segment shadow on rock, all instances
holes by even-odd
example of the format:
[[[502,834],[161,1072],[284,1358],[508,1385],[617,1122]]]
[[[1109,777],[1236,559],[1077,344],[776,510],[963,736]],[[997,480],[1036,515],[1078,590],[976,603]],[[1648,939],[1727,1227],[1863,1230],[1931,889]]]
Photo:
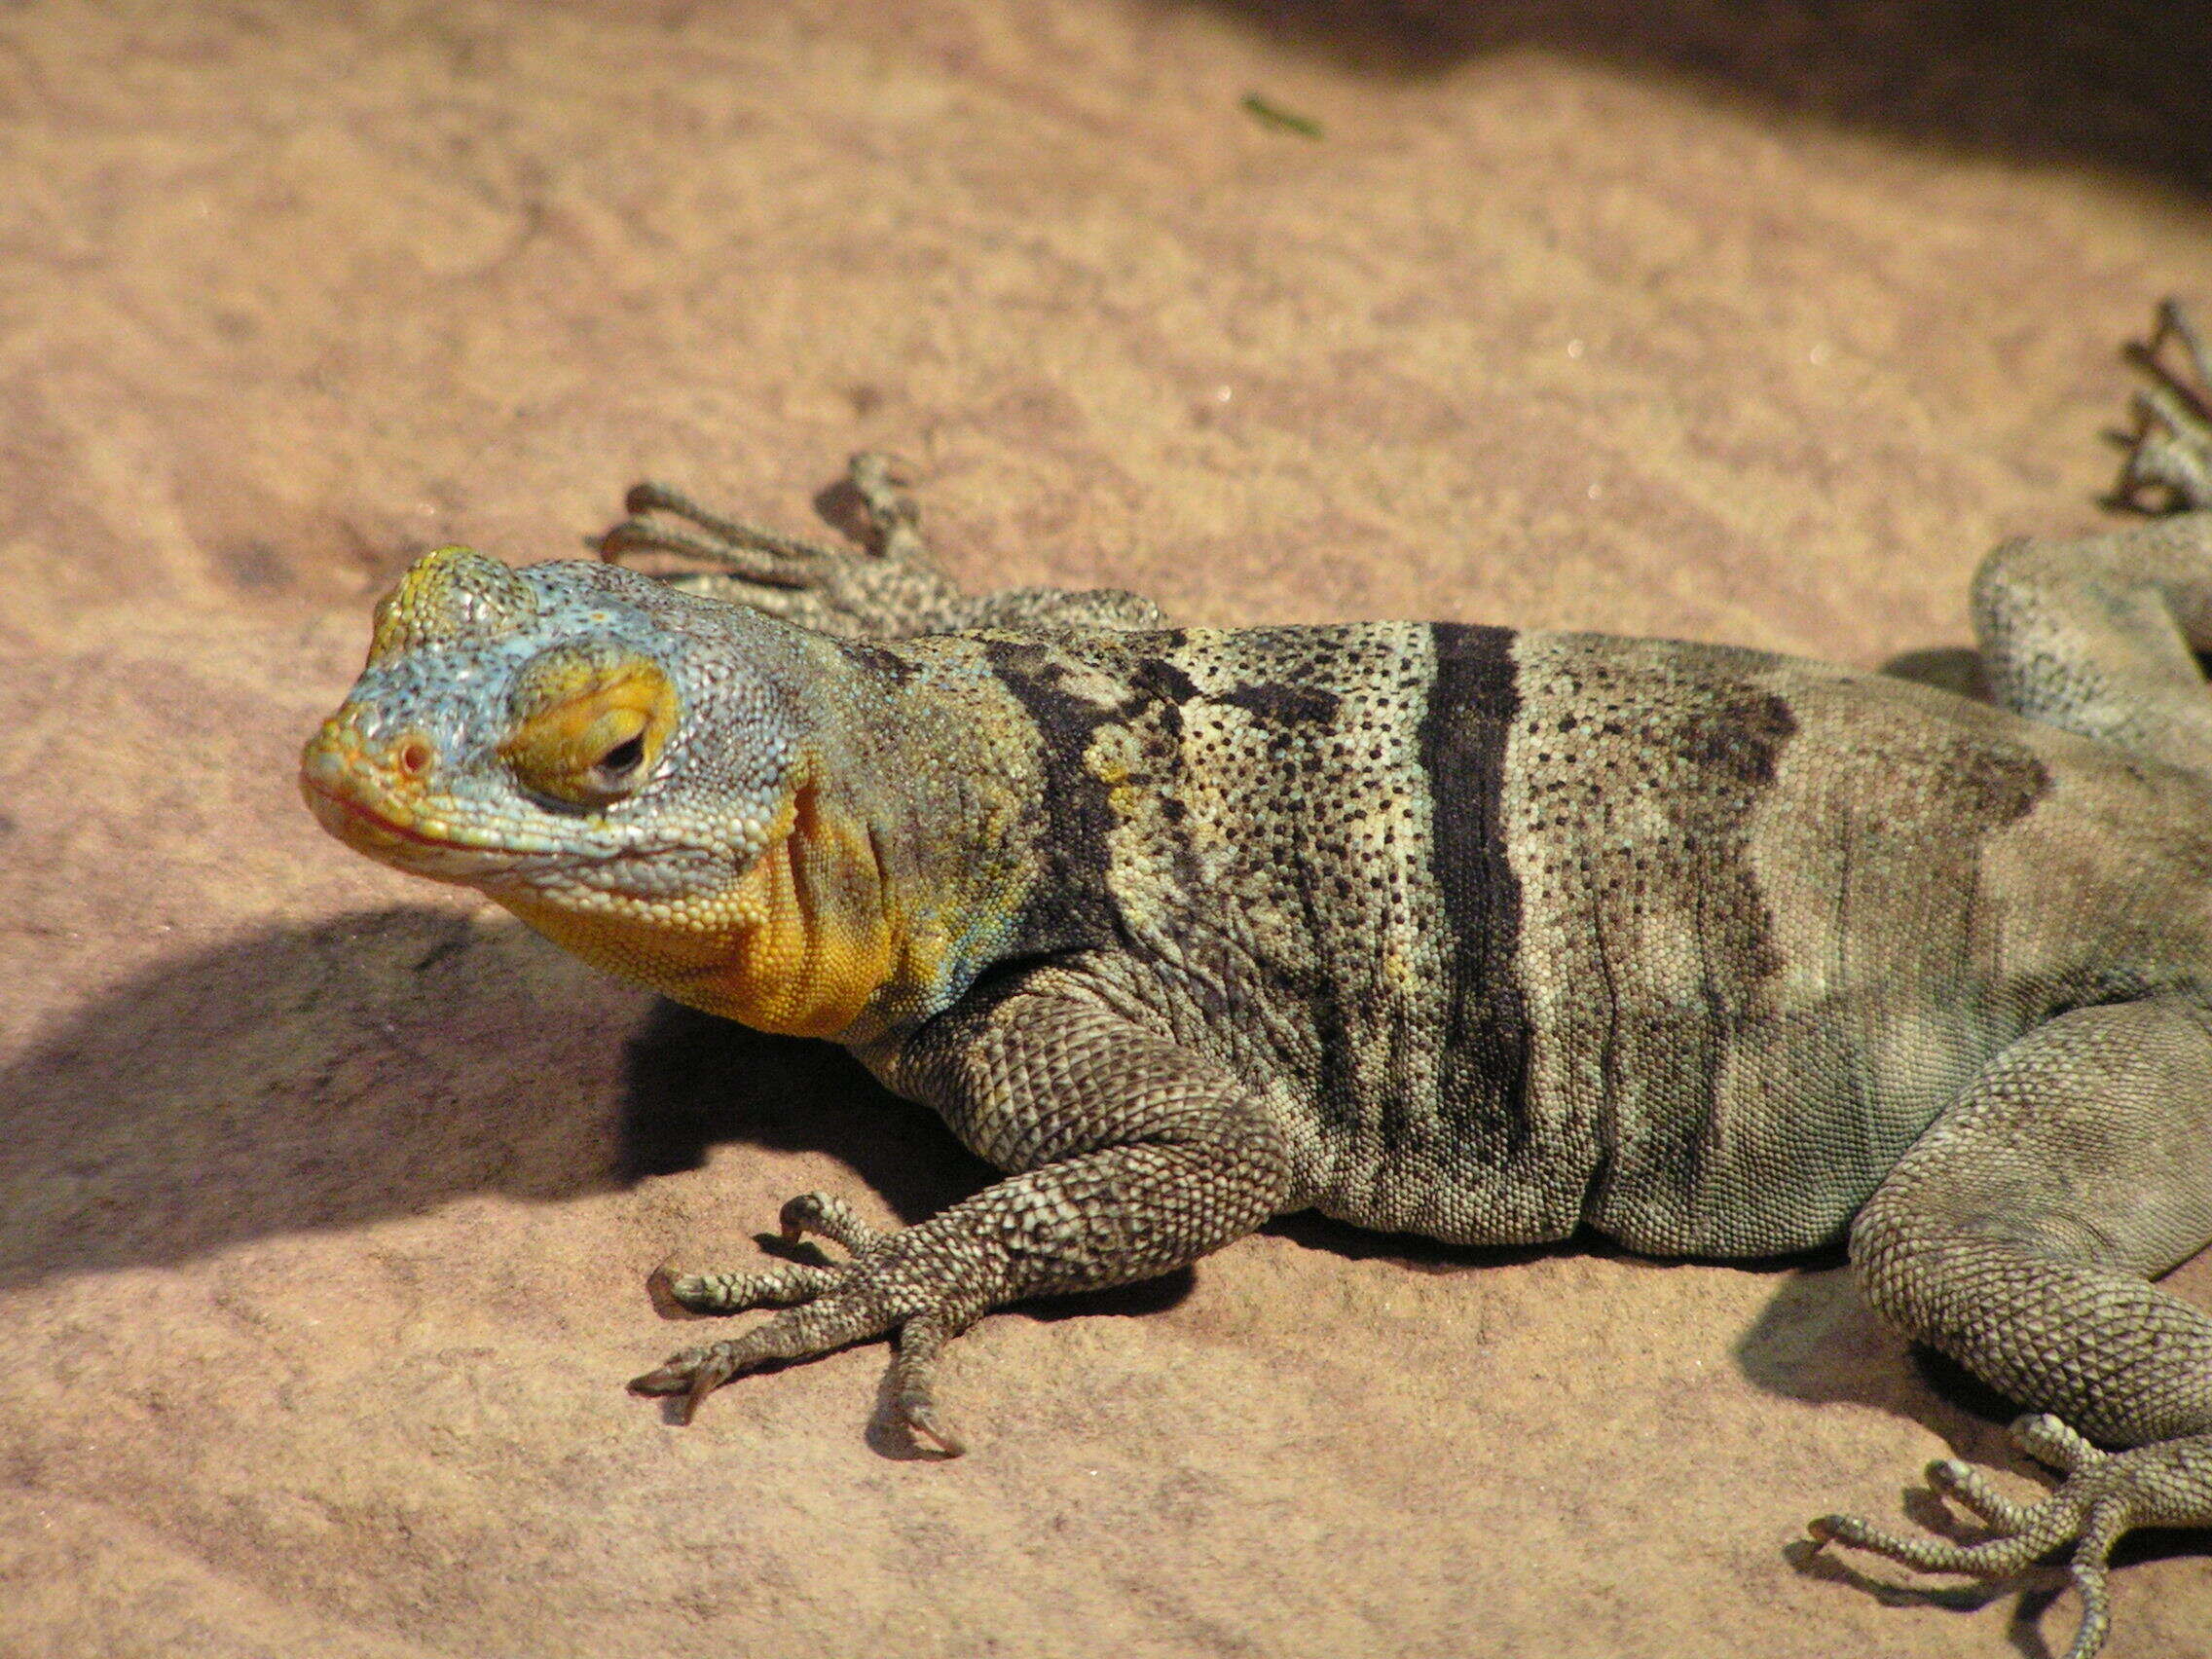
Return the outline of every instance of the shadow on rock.
[[[616,1168],[624,1181],[699,1167],[710,1145],[736,1140],[776,1149],[828,1151],[846,1162],[907,1223],[923,1219],[998,1178],[988,1165],[961,1148],[936,1115],[886,1090],[848,1052],[832,1044],[775,1037],[671,1003],[655,1003],[627,1045]]]
[[[1920,1348],[1883,1322],[1860,1294],[1851,1273],[1837,1253],[1831,1252],[1780,1279],[1774,1297],[1736,1344],[1735,1358],[1746,1379],[1773,1393],[1809,1402],[1854,1401],[1916,1421],[1949,1439],[1961,1431],[1960,1415],[2001,1427],[2018,1413],[1962,1369],[1932,1350]]]
[[[1533,49],[1600,62],[1631,73],[1686,83],[1779,117],[1817,121],[1842,129],[2030,163],[2083,163],[2212,194],[2212,124],[2202,119],[2202,91],[2212,55],[2212,10],[2143,0],[2022,0],[2005,5],[1948,3],[1899,5],[1884,0],[1214,0],[1220,9],[1265,33],[1354,72],[1410,77],[1443,73],[1470,60]]]
[[[0,1288],[61,1273],[177,1262],[267,1235],[353,1227],[419,1213],[479,1190],[550,1202],[627,1185],[645,1174],[696,1164],[707,1141],[727,1138],[820,1150],[847,1160],[904,1214],[927,1210],[982,1183],[980,1169],[925,1112],[888,1097],[842,1051],[689,1015],[593,972],[504,920],[430,906],[403,906],[259,935],[164,961],[114,985],[44,1030],[0,1079]]]
[[[1385,1260],[1414,1272],[1431,1274],[1451,1274],[1470,1270],[1509,1267],[1566,1254],[1625,1256],[1625,1250],[1587,1229],[1566,1240],[1529,1245],[1478,1246],[1454,1244],[1413,1234],[1375,1232],[1309,1210],[1282,1216],[1267,1224],[1262,1231],[1288,1239],[1305,1248],[1325,1251],[1352,1261]]]
[[[1900,653],[1883,664],[1879,672],[1890,677],[1909,681],[1985,703],[1991,701],[1981,658],[1975,649],[1953,646],[1919,649]]]

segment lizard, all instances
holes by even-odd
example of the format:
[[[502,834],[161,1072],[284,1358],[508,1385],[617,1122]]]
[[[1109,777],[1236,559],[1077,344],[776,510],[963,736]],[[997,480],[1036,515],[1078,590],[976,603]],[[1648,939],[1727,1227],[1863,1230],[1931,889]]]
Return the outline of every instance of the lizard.
[[[835,1195],[802,1194],[782,1206],[789,1261],[655,1278],[653,1289],[697,1312],[773,1311],[741,1335],[684,1349],[630,1385],[691,1412],[738,1374],[893,1336],[885,1413],[924,1452],[961,1453],[935,1385],[945,1346],[997,1306],[1168,1273],[1293,1210],[1475,1246],[1598,1235],[1664,1257],[1766,1258],[1843,1242],[1872,1309],[2027,1409],[2014,1438],[2063,1478],[2041,1503],[2017,1503],[1958,1459],[1928,1472],[1989,1534],[1967,1544],[1829,1515],[1810,1534],[1929,1569],[2004,1577],[2063,1547],[2084,1610],[2069,1659],[2095,1654],[2111,1623],[2108,1553],[2135,1526],[2212,1527],[2212,1318],[2152,1282],[2212,1240],[2212,700],[2193,650],[2212,649],[2212,440],[2200,398],[2171,375],[2148,404],[2121,487],[2186,508],[2094,536],[2009,541],[1981,562],[1971,600],[1991,703],[1892,677],[1729,646],[1450,622],[1199,629],[1123,590],[961,592],[933,562],[903,480],[877,455],[851,463],[867,534],[838,550],[718,515],[665,486],[640,485],[593,560],[511,566],[459,546],[422,557],[378,606],[364,672],[302,755],[305,800],[341,841],[402,871],[474,888],[582,958],[716,1015],[843,1045],[894,1092],[927,1104],[1006,1179],[910,1227],[878,1231]],[[705,568],[657,577],[623,562],[640,553],[686,555]]]

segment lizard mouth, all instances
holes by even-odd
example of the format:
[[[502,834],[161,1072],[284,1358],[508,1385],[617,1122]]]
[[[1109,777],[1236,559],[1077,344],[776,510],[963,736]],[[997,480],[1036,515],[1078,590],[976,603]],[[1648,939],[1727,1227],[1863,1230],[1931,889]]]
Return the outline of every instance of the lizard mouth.
[[[353,849],[380,862],[435,879],[471,882],[511,866],[512,850],[409,810],[345,766],[340,756],[312,745],[302,763],[299,781],[305,802],[325,830]]]
[[[301,784],[304,798],[322,826],[349,843],[365,836],[381,843],[387,840],[411,843],[428,848],[462,850],[462,843],[423,831],[374,809],[347,793],[340,793],[303,772]]]

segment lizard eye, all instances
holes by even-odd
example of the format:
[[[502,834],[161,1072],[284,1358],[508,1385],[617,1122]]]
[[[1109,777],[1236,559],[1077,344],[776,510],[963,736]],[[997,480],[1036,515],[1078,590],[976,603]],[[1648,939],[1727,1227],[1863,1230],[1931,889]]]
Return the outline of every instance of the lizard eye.
[[[641,732],[617,744],[604,755],[594,768],[595,773],[609,779],[624,778],[637,769],[644,757],[645,748],[645,733]]]
[[[604,646],[557,646],[526,666],[511,696],[513,724],[500,752],[523,787],[536,794],[578,807],[606,804],[631,794],[643,782],[674,728],[677,713],[675,689],[659,666],[642,657]]]

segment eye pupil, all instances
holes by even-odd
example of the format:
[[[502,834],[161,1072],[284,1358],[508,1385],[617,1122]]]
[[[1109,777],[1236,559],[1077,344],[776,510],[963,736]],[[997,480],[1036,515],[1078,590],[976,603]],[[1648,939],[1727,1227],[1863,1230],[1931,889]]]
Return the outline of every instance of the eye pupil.
[[[634,769],[642,760],[645,750],[645,734],[641,732],[608,750],[598,762],[597,769],[604,773],[620,774]]]

